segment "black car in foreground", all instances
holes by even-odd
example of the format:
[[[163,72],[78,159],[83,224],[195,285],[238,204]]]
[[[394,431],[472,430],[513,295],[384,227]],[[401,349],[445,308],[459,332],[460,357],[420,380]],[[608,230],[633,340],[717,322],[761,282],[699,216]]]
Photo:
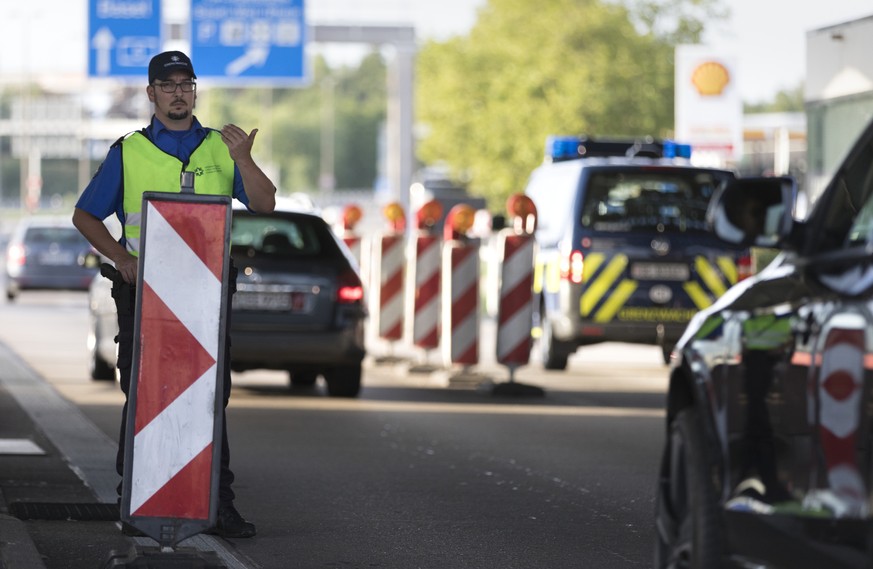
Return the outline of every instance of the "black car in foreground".
[[[312,387],[321,375],[331,396],[356,397],[361,388],[362,362],[366,354],[364,328],[367,315],[363,288],[356,262],[347,248],[316,210],[298,200],[285,198],[278,201],[276,210],[269,214],[254,214],[239,206],[234,207],[231,234],[231,255],[238,274],[231,314],[231,370],[238,371],[258,369],[283,370],[289,372],[289,385],[293,387]],[[110,281],[98,275],[91,285],[89,300],[92,325],[88,340],[92,378],[110,380],[115,377],[115,366],[117,324]]]
[[[782,250],[764,271],[735,285],[712,306],[698,313],[677,345],[671,365],[667,407],[667,437],[657,486],[655,566],[661,568],[698,568],[739,567],[809,569],[873,567],[873,123],[867,127],[803,222],[794,219],[795,185],[790,178],[740,179],[728,182],[714,199],[709,215],[714,233],[728,242]]]

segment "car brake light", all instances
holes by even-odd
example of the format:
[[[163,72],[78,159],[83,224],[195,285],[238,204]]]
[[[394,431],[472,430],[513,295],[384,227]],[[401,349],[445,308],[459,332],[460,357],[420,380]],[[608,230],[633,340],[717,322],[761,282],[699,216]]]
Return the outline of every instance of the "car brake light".
[[[22,266],[25,264],[26,258],[24,247],[20,245],[11,245],[7,252],[7,262],[9,266]]]
[[[354,272],[348,271],[340,276],[339,281],[339,285],[337,293],[337,301],[342,304],[360,302],[363,298],[363,288],[359,278]]]
[[[578,284],[582,283],[583,262],[583,255],[581,251],[575,250],[569,254],[569,256],[561,260],[561,278],[569,281],[574,284]]]
[[[752,257],[750,253],[746,253],[739,257],[737,261],[737,274],[738,282],[753,275],[753,270]]]

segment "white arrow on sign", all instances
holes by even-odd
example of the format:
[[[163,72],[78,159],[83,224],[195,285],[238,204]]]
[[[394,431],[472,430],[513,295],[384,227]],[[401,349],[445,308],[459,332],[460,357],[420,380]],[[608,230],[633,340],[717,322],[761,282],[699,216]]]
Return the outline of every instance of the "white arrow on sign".
[[[260,67],[264,65],[267,59],[269,52],[269,47],[263,44],[249,46],[243,55],[227,64],[225,70],[225,74],[229,76],[235,76],[239,75],[251,67],[256,66]]]
[[[109,28],[104,26],[99,29],[95,34],[92,41],[92,47],[95,49],[97,57],[96,62],[96,75],[109,75],[111,68],[111,51],[115,42],[115,38]]]

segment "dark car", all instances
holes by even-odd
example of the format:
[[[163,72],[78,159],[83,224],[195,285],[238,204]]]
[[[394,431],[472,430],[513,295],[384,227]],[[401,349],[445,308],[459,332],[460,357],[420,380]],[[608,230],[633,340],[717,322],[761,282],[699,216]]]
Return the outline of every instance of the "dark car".
[[[331,396],[354,397],[359,394],[365,353],[364,326],[367,315],[362,284],[357,266],[345,244],[337,238],[323,218],[313,209],[280,200],[275,212],[268,214],[254,214],[241,208],[234,208],[231,235],[231,256],[239,272],[231,316],[231,368],[235,371],[264,369],[289,371],[290,386],[313,386],[322,375]],[[91,291],[92,330],[88,343],[92,353],[92,378],[111,380],[114,376],[115,347],[112,341],[117,329],[108,280],[97,277]]]
[[[87,240],[79,233],[68,219],[60,219],[45,217],[29,217],[19,222],[11,237],[6,249],[6,298],[11,301],[15,299],[23,289],[33,289],[87,290],[96,272],[96,268],[83,266],[83,259],[92,249]]]
[[[667,437],[657,486],[655,567],[663,568],[763,567],[814,568],[873,567],[873,127],[871,123],[850,152],[804,222],[794,218],[795,184],[790,178],[739,179],[727,183],[714,200],[709,216],[715,234],[729,243],[781,249],[781,253],[763,271],[733,287],[712,306],[694,317],[678,344],[671,368],[667,405]]]

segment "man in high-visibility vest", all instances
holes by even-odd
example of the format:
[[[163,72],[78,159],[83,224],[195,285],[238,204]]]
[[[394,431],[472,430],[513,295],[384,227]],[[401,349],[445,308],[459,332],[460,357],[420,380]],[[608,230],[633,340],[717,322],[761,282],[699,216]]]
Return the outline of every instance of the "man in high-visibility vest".
[[[74,224],[96,249],[112,261],[119,274],[112,291],[118,311],[119,335],[118,366],[122,389],[127,398],[131,379],[135,299],[139,248],[142,195],[147,191],[180,192],[181,172],[195,172],[196,178],[195,193],[232,196],[256,212],[271,212],[275,206],[275,187],[253,159],[251,153],[257,130],[247,133],[236,125],[228,124],[219,130],[202,126],[193,113],[196,100],[196,76],[190,59],[183,52],[169,51],[154,56],[150,62],[146,93],[154,108],[152,120],[145,128],[122,137],[111,146],[104,161],[78,200],[73,215]],[[226,425],[224,421],[219,482],[219,505],[215,533],[227,537],[250,537],[256,534],[255,526],[240,515],[234,506],[233,473],[230,469]],[[123,465],[127,404],[125,400],[116,466],[119,474],[123,474]],[[121,238],[116,242],[103,221],[113,214],[120,220],[123,230]],[[230,315],[230,298],[235,288],[236,270],[231,266],[226,303]],[[227,405],[231,386],[229,366],[225,365],[224,405]],[[225,340],[225,361],[229,362],[229,341]]]

